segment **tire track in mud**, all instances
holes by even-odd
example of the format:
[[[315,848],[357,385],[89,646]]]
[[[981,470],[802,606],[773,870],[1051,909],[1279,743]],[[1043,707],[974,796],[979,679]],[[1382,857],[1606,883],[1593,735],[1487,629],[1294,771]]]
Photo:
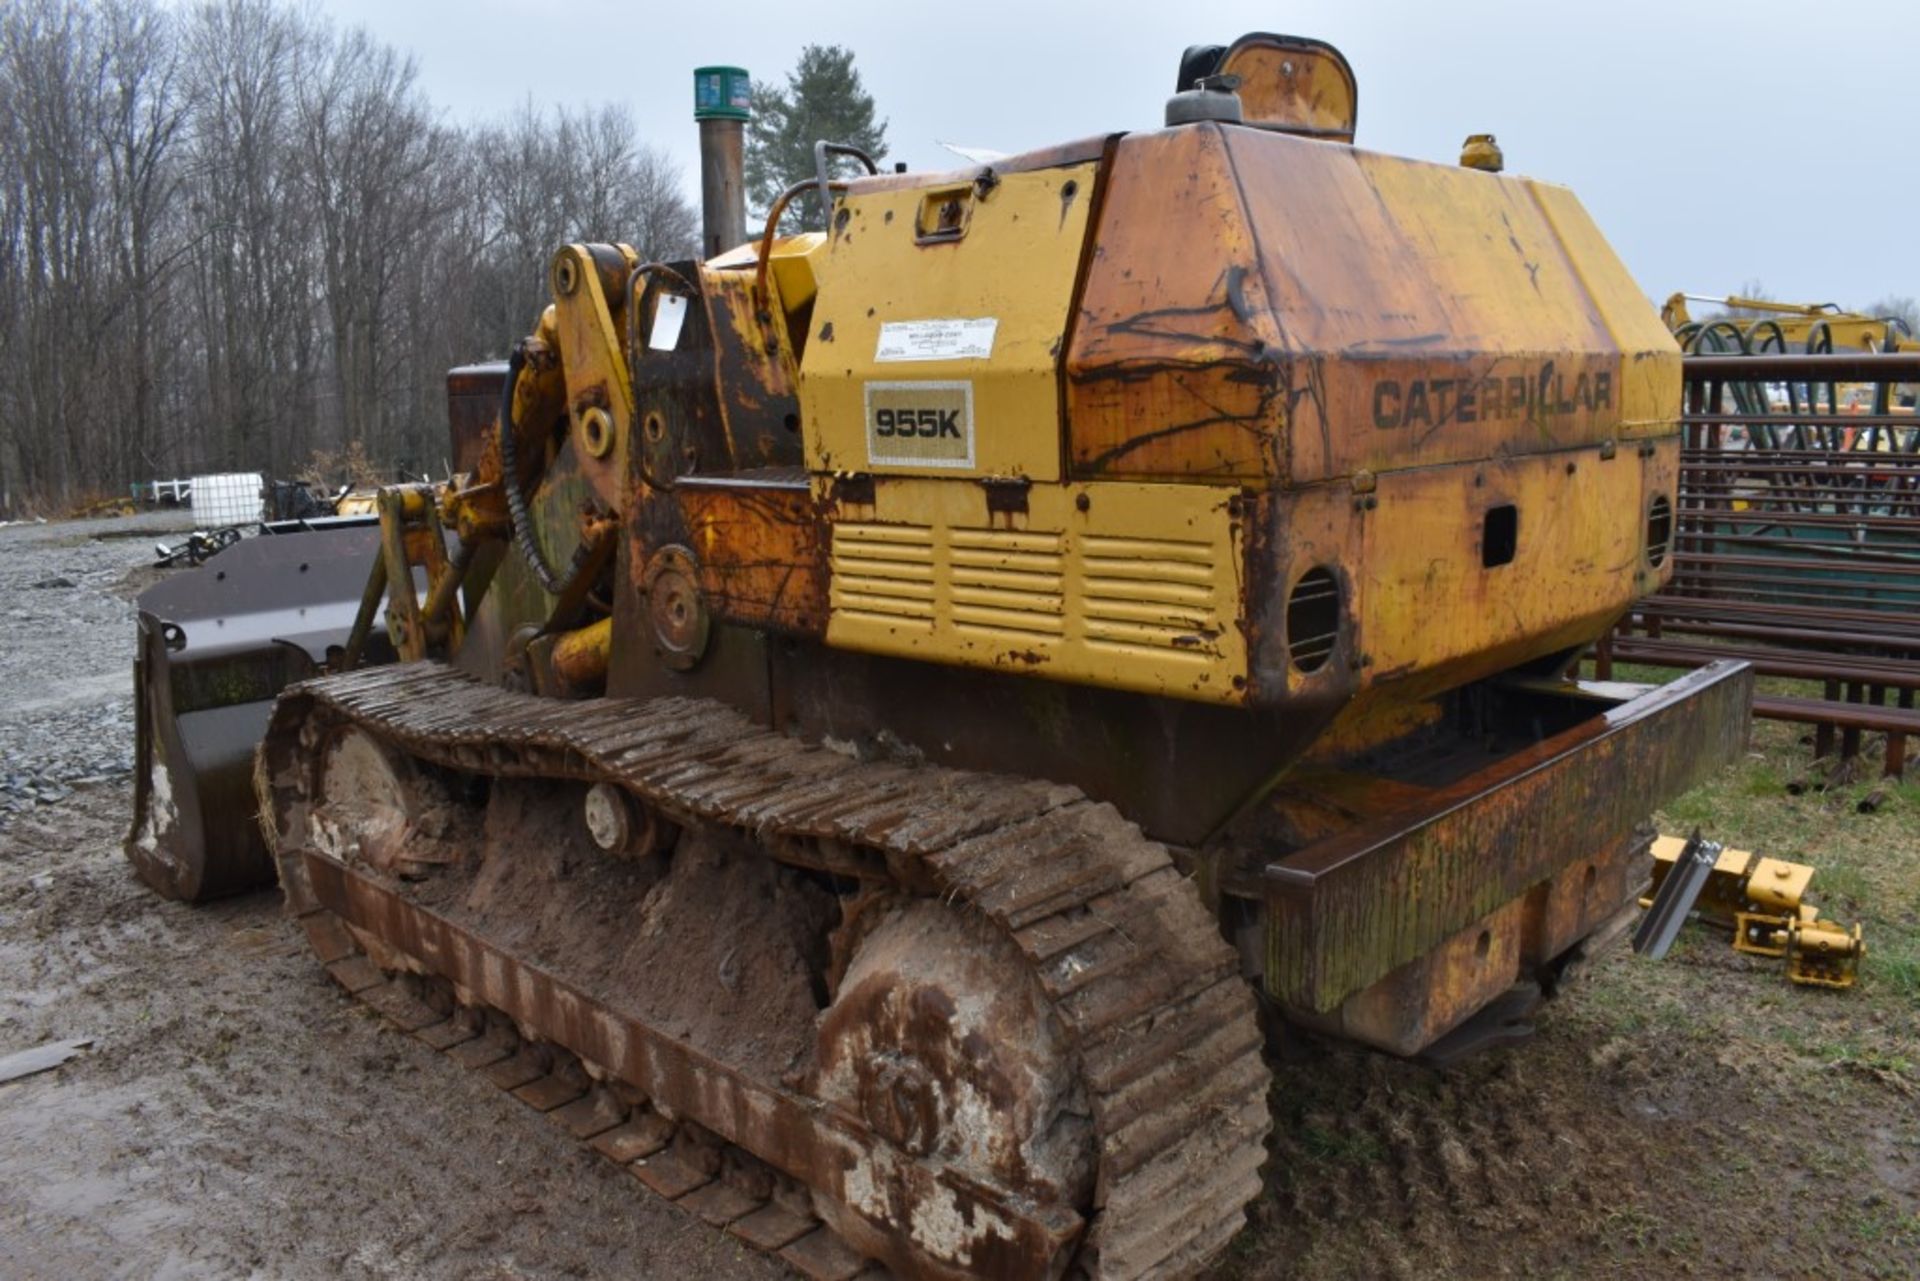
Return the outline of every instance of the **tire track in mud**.
[[[1845,1088],[1751,1020],[1758,984],[1730,986],[1718,972],[1655,971],[1618,952],[1591,979],[1542,1008],[1535,1036],[1440,1069],[1298,1036],[1274,1067],[1272,1153],[1264,1194],[1248,1209],[1252,1228],[1213,1275],[1219,1281],[1337,1276],[1427,1278],[1834,1275],[1908,1279],[1920,1238],[1920,1114],[1898,1090]],[[1817,1008],[1839,1030],[1854,1009],[1833,1001]],[[1657,1011],[1649,993],[1684,993]]]
[[[1623,1059],[1600,1065],[1539,1036],[1517,1047],[1495,1050],[1444,1070],[1347,1047],[1312,1042],[1297,1046],[1277,1068],[1273,1101],[1275,1120],[1267,1193],[1254,1207],[1255,1235],[1221,1273],[1230,1276],[1316,1275],[1314,1249],[1333,1237],[1367,1241],[1371,1272],[1386,1276],[1524,1275],[1546,1264],[1531,1253],[1515,1254],[1514,1243],[1531,1237],[1555,1239],[1580,1230],[1652,1156],[1654,1147],[1642,1130],[1606,1113],[1611,1091],[1590,1089],[1593,1077],[1632,1073],[1637,1064]]]

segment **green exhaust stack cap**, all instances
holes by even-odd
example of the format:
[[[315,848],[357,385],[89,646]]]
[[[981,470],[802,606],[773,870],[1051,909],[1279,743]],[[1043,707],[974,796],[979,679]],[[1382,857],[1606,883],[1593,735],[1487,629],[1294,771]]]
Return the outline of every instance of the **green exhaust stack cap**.
[[[751,79],[746,69],[730,66],[709,66],[695,69],[695,120],[728,119],[744,121],[750,119]]]

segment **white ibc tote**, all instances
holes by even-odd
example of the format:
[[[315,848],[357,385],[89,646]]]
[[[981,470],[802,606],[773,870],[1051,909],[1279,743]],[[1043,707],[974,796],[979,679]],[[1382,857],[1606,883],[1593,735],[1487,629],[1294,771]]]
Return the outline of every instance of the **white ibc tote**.
[[[261,518],[263,507],[262,493],[263,477],[257,472],[193,476],[191,494],[191,508],[195,524],[202,528],[215,528],[256,522]]]

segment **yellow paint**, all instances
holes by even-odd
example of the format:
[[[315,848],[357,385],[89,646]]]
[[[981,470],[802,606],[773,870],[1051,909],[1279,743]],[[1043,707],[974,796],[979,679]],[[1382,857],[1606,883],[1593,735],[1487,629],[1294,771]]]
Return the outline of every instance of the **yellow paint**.
[[[1675,434],[1680,403],[1679,351],[1578,203],[1563,189],[1519,178],[1387,156],[1262,130],[1200,127],[1124,137],[1116,147],[1069,348],[1068,451],[1075,475],[1289,485]]]
[[[1005,176],[982,195],[974,195],[958,236],[927,240],[919,234],[923,190],[903,189],[856,193],[841,202],[826,250],[812,259],[819,285],[802,365],[801,397],[810,470],[911,474],[935,470],[920,464],[875,464],[868,455],[866,386],[869,382],[964,381],[972,384],[975,442],[972,466],[937,468],[952,475],[1024,476],[1041,482],[1059,477],[1061,438],[1057,364],[1085,236],[1096,166],[1088,164]],[[997,322],[988,357],[880,362],[875,358],[883,323],[988,318]]]
[[[844,508],[832,527],[830,643],[844,648],[1215,702],[1238,702],[1247,656],[1238,612],[1243,549],[1228,507],[1230,495],[1214,487],[1120,483],[1032,486],[1027,514],[988,516],[980,486],[927,479],[882,479],[871,508]]]
[[[822,233],[806,232],[790,236],[775,237],[768,250],[768,272],[779,303],[790,315],[814,301],[817,290],[815,267],[824,254],[827,237]],[[697,265],[703,280],[735,272],[752,277],[759,260],[759,241],[755,240]]]
[[[1840,310],[1835,304],[1800,304],[1730,295],[1716,303],[1729,311],[1750,313],[1726,318],[1737,328],[1751,331],[1758,346],[1764,350],[1777,326],[1780,340],[1789,351],[1804,351],[1817,329],[1831,340],[1834,350],[1887,351],[1920,351],[1920,339],[1902,332],[1885,319]],[[1670,330],[1677,331],[1695,323],[1688,309],[1689,295],[1674,292],[1662,307],[1661,318]]]
[[[1240,77],[1239,93],[1245,120],[1251,123],[1349,142],[1353,140],[1356,112],[1356,87],[1351,69],[1337,50],[1320,42],[1266,34],[1250,34],[1233,44],[1215,73]]]
[[[1856,924],[1850,931],[1835,922],[1821,920],[1818,908],[1803,901],[1817,869],[1729,847],[1722,849],[1693,906],[1701,920],[1731,931],[1733,950],[1756,956],[1787,959],[1787,973],[1793,983],[1841,989],[1852,987],[1865,951],[1861,926]],[[1653,879],[1649,895],[1639,900],[1641,908],[1650,908],[1656,893],[1686,850],[1687,841],[1663,834],[1652,843]]]
[[[831,645],[1220,703],[1347,705],[1329,740],[1359,744],[1420,720],[1434,695],[1590,641],[1672,571],[1646,557],[1647,505],[1676,488],[1680,373],[1676,346],[1577,201],[1559,187],[1254,130],[1203,126],[1123,139],[1107,174],[1094,161],[987,176],[854,182],[834,206],[830,232],[742,248],[697,269],[721,349],[722,414],[798,391],[802,452],[827,524],[792,555],[826,555]],[[558,260],[577,268],[541,330],[564,367],[564,403],[539,371],[522,379],[523,425],[564,406],[576,427],[601,406],[618,429],[605,459],[577,450],[578,469],[606,507],[625,509],[631,409],[623,307],[610,308],[587,248],[572,246]],[[1339,582],[1334,649],[1313,672],[1291,662],[1284,627],[1291,588],[1315,568]],[[1511,562],[1487,563],[1488,511],[1518,512]],[[991,512],[983,478],[1026,478],[1025,512]],[[834,479],[856,472],[877,486],[870,508],[833,498]],[[1249,545],[1228,506],[1240,504],[1265,535]],[[762,459],[702,459],[703,470],[749,470]],[[1105,183],[1097,245],[1089,245],[1096,184]],[[769,297],[750,296],[764,264]]]
[[[570,686],[576,689],[587,689],[604,681],[612,648],[612,621],[610,617],[561,634],[554,642],[550,660],[555,673]]]
[[[1679,443],[1673,438],[1652,445],[1651,457],[1623,447],[1608,460],[1594,447],[1460,466],[1381,473],[1365,510],[1358,510],[1348,484],[1320,485],[1291,496],[1286,583],[1318,565],[1337,566],[1347,574],[1362,696],[1344,715],[1355,720],[1380,714],[1366,690],[1390,686],[1392,698],[1415,699],[1505,670],[1528,657],[1587,642],[1632,602],[1671,575],[1672,561],[1657,569],[1645,558],[1645,511],[1656,494],[1672,494]],[[1483,564],[1481,540],[1489,509],[1510,504],[1518,510],[1514,560],[1491,568]],[[1289,686],[1298,690],[1315,679],[1289,670]]]
[[[557,253],[551,276],[559,276],[563,262],[572,262],[575,287],[569,295],[555,289],[554,322],[563,362],[573,439],[582,457],[582,470],[602,502],[617,511],[623,504],[627,474],[627,453],[633,419],[633,394],[624,345],[623,325],[616,318],[586,247],[572,244]],[[612,422],[608,447],[596,453],[589,447],[587,415],[591,407],[586,398],[597,399]],[[638,264],[638,255],[627,245],[616,246],[630,267]]]
[[[1618,401],[1619,420],[1615,435],[1620,439],[1674,435],[1678,433],[1677,412],[1681,402],[1682,365],[1680,351],[1642,292],[1589,215],[1569,189],[1551,184],[1529,181],[1528,186],[1559,239],[1590,300],[1594,312],[1623,354]]]

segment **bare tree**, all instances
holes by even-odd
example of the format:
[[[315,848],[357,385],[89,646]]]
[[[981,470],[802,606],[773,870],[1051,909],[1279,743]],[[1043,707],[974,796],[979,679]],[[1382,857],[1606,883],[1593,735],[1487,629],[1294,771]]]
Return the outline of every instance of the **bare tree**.
[[[389,333],[394,318],[390,307],[400,274],[423,245],[438,213],[428,178],[439,151],[440,134],[416,88],[413,63],[358,30],[309,42],[313,61],[297,81],[298,176],[320,228],[322,285],[328,315],[341,443],[389,453],[395,445],[387,403],[390,337],[404,346],[405,333]]]
[[[678,175],[661,153],[640,143],[631,113],[622,106],[609,105],[573,118],[562,111],[557,122],[559,150],[570,170],[564,189],[570,194],[567,222],[570,237],[583,240],[622,241],[633,244],[646,259],[662,259],[689,256],[697,245],[697,224],[694,211],[678,188]]]
[[[113,254],[113,293],[131,313],[123,376],[115,381],[124,402],[120,415],[124,428],[114,450],[118,472],[128,475],[140,469],[150,452],[156,427],[157,363],[156,322],[164,307],[168,273],[174,263],[164,239],[181,179],[170,157],[184,120],[186,104],[179,85],[181,65],[172,17],[142,0],[107,0],[101,10],[98,134],[107,169]]]
[[[11,200],[17,202],[18,320],[6,353],[5,403],[0,412],[11,430],[7,451],[24,486],[69,491],[85,480],[75,472],[87,421],[89,336],[96,286],[93,256],[101,198],[93,124],[94,104],[87,49],[92,38],[90,11],[66,0],[23,0],[0,15],[0,58],[8,91],[1,98]]]
[[[267,0],[220,0],[196,11],[189,43],[195,98],[191,135],[189,234],[200,325],[201,402],[198,408],[209,430],[186,436],[166,458],[171,465],[274,466],[312,449],[310,426],[315,364],[309,307],[313,271],[309,222],[293,181],[292,85],[301,44],[313,38],[307,27]]]
[[[577,240],[632,243],[644,258],[659,260],[691,257],[697,249],[698,216],[681,189],[681,176],[661,152],[640,142],[630,112],[613,105],[575,116],[562,109],[550,116],[528,103],[502,124],[477,131],[469,140],[489,194],[494,233],[487,237],[481,261],[496,277],[485,290],[501,334],[523,333],[546,298],[546,265],[559,245]]]
[[[501,354],[546,302],[546,267],[556,246],[574,239],[629,241],[650,259],[692,256],[697,223],[680,175],[642,136],[625,108],[546,112],[529,105],[502,122],[450,129],[419,90],[411,61],[357,29],[343,31],[280,0],[0,0],[0,513],[166,473],[229,468],[291,473],[313,453],[359,447],[385,465],[431,469],[444,455],[444,372],[450,365]]]

